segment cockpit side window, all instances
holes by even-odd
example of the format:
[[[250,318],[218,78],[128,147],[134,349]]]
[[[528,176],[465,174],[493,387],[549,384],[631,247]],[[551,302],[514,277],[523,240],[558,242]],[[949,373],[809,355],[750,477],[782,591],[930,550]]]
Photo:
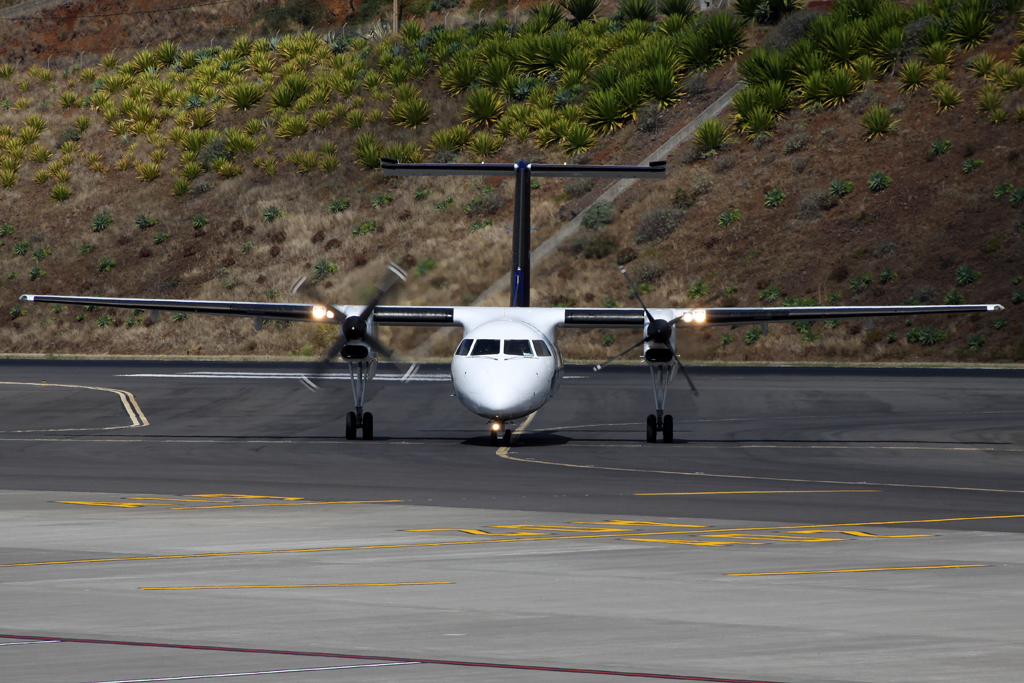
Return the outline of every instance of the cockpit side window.
[[[462,356],[468,355],[473,342],[473,339],[463,339],[455,353],[455,355]]]
[[[522,356],[531,357],[534,355],[529,340],[523,339],[508,339],[503,341],[504,347],[504,354],[508,356]]]
[[[500,351],[500,340],[494,339],[478,339],[474,345],[470,356],[497,355]]]
[[[551,356],[551,352],[546,344],[543,340],[539,340],[535,339],[533,343],[537,356],[543,357],[547,357]]]

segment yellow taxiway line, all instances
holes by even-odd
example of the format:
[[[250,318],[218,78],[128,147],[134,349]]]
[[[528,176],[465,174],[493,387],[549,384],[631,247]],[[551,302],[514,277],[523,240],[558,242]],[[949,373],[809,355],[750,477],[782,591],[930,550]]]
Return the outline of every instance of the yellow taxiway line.
[[[264,589],[297,588],[344,587],[384,587],[407,586],[436,585],[445,585],[454,583],[446,581],[438,581],[434,582],[406,582],[384,583],[346,583],[324,584],[292,584],[270,585],[234,585],[212,586],[188,586],[166,587],[140,587],[140,590],[154,591],[161,590],[204,590],[227,589]]]
[[[679,530],[671,531],[639,532],[626,530],[616,533],[584,534],[569,536],[539,536],[416,543],[264,550],[216,552],[188,554],[116,557],[0,564],[0,568],[153,560],[194,559],[200,558],[271,555],[366,550],[380,550],[507,543],[537,542],[563,540],[581,540],[597,538],[619,538],[630,537],[632,541],[638,536],[654,536],[677,535],[682,533],[697,534],[715,534],[805,529],[825,529],[843,527],[922,524],[999,519],[1015,519],[1024,518],[1024,514],[969,517],[909,520],[881,522],[845,523],[809,525],[794,525],[767,527],[748,527],[732,529]]]
[[[919,570],[942,569],[987,567],[991,565],[981,564],[965,564],[963,565],[949,565],[927,566],[872,568],[860,568],[850,569],[828,570],[797,571],[779,572],[741,573],[728,574],[728,576],[771,576],[844,573]]]
[[[133,394],[127,391],[109,388],[92,386],[57,384],[0,381],[0,385],[11,385],[84,389],[102,391],[117,394],[132,423],[131,425],[107,427],[30,430],[6,430],[0,433],[56,432],[61,431],[78,431],[98,429],[109,430],[148,426],[149,422],[139,406]]]

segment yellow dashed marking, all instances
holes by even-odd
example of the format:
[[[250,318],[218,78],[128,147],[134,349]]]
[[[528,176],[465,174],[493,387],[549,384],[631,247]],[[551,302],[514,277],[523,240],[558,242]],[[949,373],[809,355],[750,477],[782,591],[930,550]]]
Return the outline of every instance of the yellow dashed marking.
[[[816,574],[828,574],[862,572],[899,571],[912,570],[945,569],[960,568],[969,568],[986,567],[991,565],[979,564],[965,564],[963,565],[950,565],[928,566],[873,568],[840,569],[838,570],[821,570],[774,572],[748,573],[740,573],[728,574],[728,576],[774,576],[793,575]]]
[[[448,585],[454,582],[438,581],[436,582],[406,582],[384,583],[347,583],[325,584],[292,584],[270,585],[235,585],[213,586],[187,586],[165,587],[140,587],[140,590],[154,591],[163,590],[207,590],[230,589],[264,589],[297,588],[346,587],[387,587],[433,585]]]

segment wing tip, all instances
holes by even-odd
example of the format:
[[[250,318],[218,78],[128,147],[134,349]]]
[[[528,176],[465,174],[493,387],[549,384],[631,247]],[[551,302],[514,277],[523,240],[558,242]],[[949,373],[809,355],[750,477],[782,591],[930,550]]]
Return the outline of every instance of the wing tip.
[[[30,302],[34,301],[35,295],[23,294],[20,298],[21,301],[25,301]]]
[[[1005,307],[1001,305],[997,304],[991,304],[987,306],[987,307],[989,311],[993,311],[997,312],[1005,310]]]

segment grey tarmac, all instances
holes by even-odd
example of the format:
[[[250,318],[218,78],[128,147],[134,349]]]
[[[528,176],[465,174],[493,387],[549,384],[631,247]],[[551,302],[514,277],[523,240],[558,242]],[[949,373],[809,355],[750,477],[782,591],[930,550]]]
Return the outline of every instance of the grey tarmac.
[[[488,447],[485,422],[457,404],[443,366],[424,368],[420,382],[380,381],[367,405],[375,413],[377,441],[344,441],[344,416],[352,400],[347,381],[329,380],[318,394],[302,388],[295,363],[1,361],[0,366],[0,669],[3,681],[69,683],[166,680],[343,681],[613,681],[621,678],[774,682],[1007,681],[1020,677],[1024,559],[1024,382],[1016,370],[769,368],[694,367],[697,398],[679,381],[669,397],[678,442],[646,444],[642,424],[653,403],[647,369],[569,367],[558,397],[518,428],[512,448]]]

